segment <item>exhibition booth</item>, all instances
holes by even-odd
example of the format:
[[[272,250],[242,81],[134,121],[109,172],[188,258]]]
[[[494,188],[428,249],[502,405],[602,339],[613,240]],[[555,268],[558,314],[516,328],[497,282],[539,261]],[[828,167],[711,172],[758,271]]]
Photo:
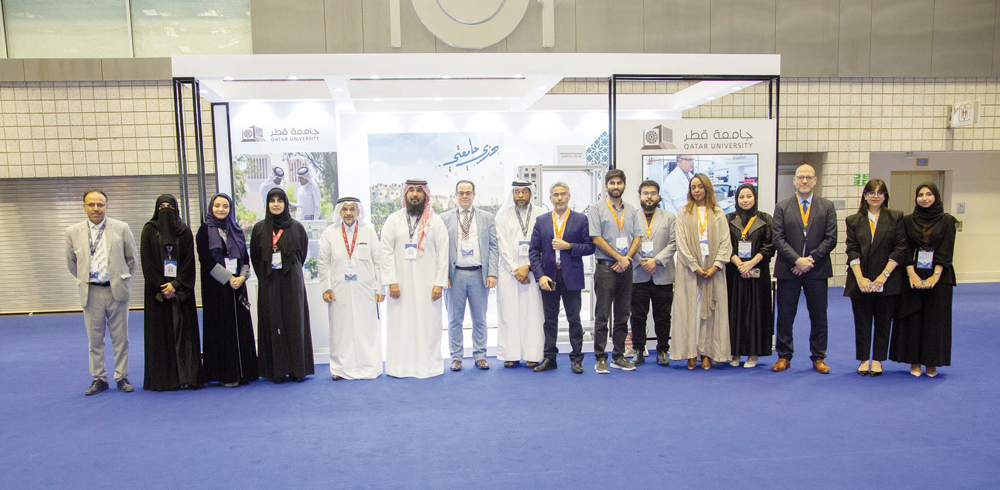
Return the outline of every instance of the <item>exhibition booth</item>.
[[[645,178],[660,181],[663,207],[674,212],[669,180],[679,155],[693,155],[696,171],[711,176],[719,205],[732,212],[736,187],[744,181],[758,185],[761,210],[772,211],[775,198],[779,55],[637,54],[462,54],[382,54],[173,56],[179,175],[198,175],[196,188],[180,178],[182,202],[198,202],[199,210],[185,209],[185,216],[203,216],[206,199],[217,191],[209,188],[201,130],[203,113],[211,116],[217,190],[232,194],[238,219],[247,230],[263,216],[266,191],[277,184],[284,187],[293,205],[293,214],[310,232],[310,258],[317,256],[319,237],[333,217],[334,204],[339,197],[357,196],[377,230],[388,215],[401,207],[400,192],[407,177],[428,180],[432,204],[438,212],[455,207],[454,188],[459,179],[476,183],[476,206],[494,212],[501,206],[515,177],[535,183],[534,204],[548,206],[548,186],[559,180],[571,187],[570,208],[582,212],[604,197],[604,172],[615,167],[625,171],[629,180],[625,200],[638,206],[637,185]],[[329,345],[327,310],[318,281],[305,272],[316,361],[325,363]],[[705,117],[699,106],[725,104],[732,95],[751,90],[757,95],[742,99],[740,106],[764,107],[764,111],[742,111],[763,117]],[[588,283],[582,315],[589,341],[593,310],[589,284],[594,264],[588,263]],[[488,324],[496,327],[495,292],[490,294]],[[256,299],[255,280],[248,281],[252,304]],[[490,356],[494,355],[496,333],[490,333]],[[566,338],[562,321],[560,343]]]

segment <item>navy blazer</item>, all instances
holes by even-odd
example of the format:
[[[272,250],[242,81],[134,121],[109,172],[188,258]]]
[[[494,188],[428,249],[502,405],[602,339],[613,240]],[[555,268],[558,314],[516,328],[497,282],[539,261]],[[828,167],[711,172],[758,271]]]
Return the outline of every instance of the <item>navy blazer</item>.
[[[790,279],[796,277],[791,271],[795,264],[795,260],[804,256],[811,256],[814,261],[814,267],[800,277],[807,279],[818,279],[829,278],[833,275],[830,254],[837,243],[837,220],[835,208],[831,201],[814,195],[810,205],[809,233],[805,234],[797,194],[778,203],[774,210],[772,236],[776,254],[776,260],[774,268],[774,277],[778,279]]]
[[[570,210],[566,221],[562,239],[570,243],[572,248],[561,252],[561,270],[566,289],[575,290],[582,290],[585,286],[583,262],[583,257],[594,254],[595,248],[590,238],[588,218],[583,214]],[[530,268],[537,282],[544,275],[554,280],[556,275],[555,251],[551,245],[554,236],[552,212],[541,215],[536,219],[532,234],[529,251]]]

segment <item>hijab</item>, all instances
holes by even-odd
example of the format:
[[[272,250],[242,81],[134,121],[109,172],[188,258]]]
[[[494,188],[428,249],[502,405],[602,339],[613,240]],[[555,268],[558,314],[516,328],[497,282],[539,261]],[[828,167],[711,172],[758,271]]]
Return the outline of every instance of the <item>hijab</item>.
[[[180,219],[177,200],[171,195],[165,194],[157,197],[153,217],[147,222],[157,229],[159,236],[159,242],[165,251],[168,245],[172,249],[176,248],[177,241],[177,237],[184,233],[188,228],[186,224]],[[164,203],[169,203],[171,207],[159,208]]]
[[[265,201],[265,224],[267,231],[282,230],[290,226],[294,221],[290,214],[288,199],[284,190],[279,187],[275,187],[268,192]],[[277,216],[273,215],[270,210],[269,203],[274,196],[278,196],[285,204],[283,211]]]
[[[224,193],[217,193],[209,200],[209,208],[203,221],[205,225],[209,227],[207,235],[209,248],[215,256],[218,252],[219,257],[228,257],[232,259],[238,259],[245,258],[247,248],[244,233],[235,218],[236,212],[231,197]],[[217,218],[212,211],[215,201],[220,198],[226,199],[230,205],[230,211],[227,217],[223,219]],[[217,230],[225,230],[227,241],[223,241]],[[225,249],[227,253],[221,253]]]
[[[910,236],[915,238],[922,237],[922,242],[924,246],[931,246],[932,249],[936,244],[930,243],[932,235],[934,235],[946,215],[940,192],[936,185],[931,182],[925,182],[918,185],[915,191],[915,207],[908,224],[908,232]],[[935,199],[934,203],[925,209],[916,202],[916,195],[925,187],[931,191]]]
[[[741,219],[744,224],[748,222],[753,217],[757,215],[758,211],[758,196],[756,187],[754,185],[747,183],[743,183],[737,189],[735,195],[737,201],[736,208],[736,213]],[[749,189],[753,195],[754,201],[753,205],[750,210],[745,210],[738,204],[739,195],[743,189]]]

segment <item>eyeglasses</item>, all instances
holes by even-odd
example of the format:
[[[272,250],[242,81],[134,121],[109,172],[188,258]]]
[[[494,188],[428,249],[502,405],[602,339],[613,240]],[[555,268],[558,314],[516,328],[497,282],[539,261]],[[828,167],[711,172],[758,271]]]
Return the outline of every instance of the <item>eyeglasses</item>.
[[[794,176],[794,179],[798,181],[810,181],[816,179],[816,176],[803,176],[798,175]]]
[[[866,193],[867,196],[872,198],[877,197],[883,197],[886,195],[884,191],[870,191]]]
[[[96,208],[101,209],[99,208],[103,208],[107,205],[103,203],[85,203],[85,207],[93,209]]]
[[[474,195],[474,191],[459,191],[455,193],[460,197],[470,197]]]

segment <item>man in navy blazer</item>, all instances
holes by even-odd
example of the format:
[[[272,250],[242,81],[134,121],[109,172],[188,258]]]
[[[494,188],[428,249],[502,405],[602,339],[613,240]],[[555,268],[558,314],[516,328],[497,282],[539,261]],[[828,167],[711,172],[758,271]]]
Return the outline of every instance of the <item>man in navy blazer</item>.
[[[456,199],[459,206],[440,214],[449,234],[449,287],[445,292],[445,303],[448,309],[450,349],[452,359],[450,369],[454,371],[461,371],[464,351],[463,326],[465,315],[465,307],[468,302],[473,324],[472,335],[474,361],[479,369],[488,369],[489,365],[486,359],[487,345],[487,333],[486,314],[489,289],[496,286],[499,253],[493,214],[472,206],[475,195],[475,184],[470,181],[461,179],[456,186]]]
[[[569,324],[569,333],[572,350],[570,356],[573,372],[579,374],[583,372],[582,361],[583,328],[580,320],[581,292],[585,285],[584,276],[583,257],[594,254],[595,249],[590,237],[588,220],[585,215],[569,210],[570,191],[568,185],[558,181],[550,187],[550,200],[555,208],[553,212],[540,215],[535,222],[529,249],[530,269],[541,289],[544,317],[544,359],[533,371],[540,372],[556,368],[559,303],[561,299]]]
[[[796,170],[794,181],[797,194],[777,204],[774,211],[773,240],[776,251],[774,275],[777,280],[777,324],[776,349],[780,358],[772,367],[772,371],[779,372],[788,369],[793,353],[793,324],[799,300],[800,290],[804,292],[811,322],[810,343],[811,359],[816,371],[826,375],[831,371],[825,362],[828,334],[827,311],[828,299],[827,295],[828,279],[833,275],[830,254],[837,242],[837,220],[833,202],[814,195],[813,190],[818,181],[815,171],[810,165],[801,165]]]

